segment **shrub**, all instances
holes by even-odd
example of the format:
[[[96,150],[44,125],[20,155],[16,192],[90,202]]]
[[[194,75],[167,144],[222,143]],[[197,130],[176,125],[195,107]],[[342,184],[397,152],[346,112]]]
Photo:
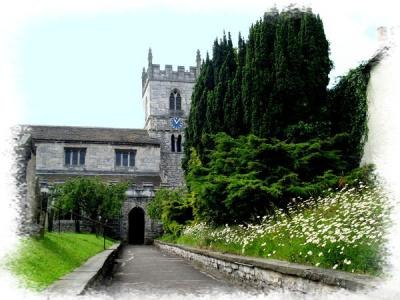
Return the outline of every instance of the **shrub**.
[[[149,215],[152,219],[159,220],[163,223],[164,231],[178,237],[184,225],[189,221],[193,220],[193,208],[189,197],[185,190],[181,189],[161,189],[156,192],[155,196],[148,206]]]
[[[359,169],[351,170],[343,156],[342,146],[346,145],[347,136],[343,134],[325,140],[315,139],[300,143],[289,143],[273,139],[265,139],[250,135],[233,138],[222,132],[212,136],[214,148],[206,152],[205,163],[200,160],[193,148],[191,158],[188,164],[189,171],[186,177],[188,188],[193,198],[192,203],[197,220],[214,224],[241,223],[250,221],[258,215],[270,214],[276,208],[285,209],[292,198],[305,198],[321,196],[330,188],[338,188],[355,183],[360,179],[367,182],[372,170],[370,166]]]

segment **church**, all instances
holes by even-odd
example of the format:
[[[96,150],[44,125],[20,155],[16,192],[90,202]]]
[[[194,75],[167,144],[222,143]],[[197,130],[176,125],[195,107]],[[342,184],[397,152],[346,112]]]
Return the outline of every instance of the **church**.
[[[31,125],[25,126],[20,144],[29,145],[25,151],[25,171],[27,178],[28,193],[33,177],[37,178],[42,193],[48,191],[49,187],[77,176],[96,176],[107,182],[114,183],[125,181],[129,182],[129,187],[118,224],[114,225],[115,229],[113,235],[127,242],[142,243],[151,243],[154,236],[158,234],[161,227],[149,218],[146,211],[147,204],[152,198],[156,189],[163,187],[179,187],[185,183],[181,163],[183,157],[184,131],[190,110],[191,96],[196,79],[200,73],[201,60],[199,50],[196,56],[196,66],[191,66],[188,71],[182,66],[178,66],[176,71],[168,64],[162,70],[158,64],[153,64],[152,52],[149,48],[147,68],[142,69],[142,102],[145,114],[145,125],[143,129],[127,129],[111,128]],[[68,226],[68,220],[63,220],[63,227]],[[33,213],[28,219],[35,218]]]

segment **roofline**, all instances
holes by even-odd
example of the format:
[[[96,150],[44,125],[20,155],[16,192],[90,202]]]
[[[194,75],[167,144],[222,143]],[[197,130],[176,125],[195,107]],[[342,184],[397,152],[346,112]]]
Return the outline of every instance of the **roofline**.
[[[121,130],[126,130],[143,131],[147,131],[146,129],[132,128],[128,128],[108,127],[104,127],[98,126],[100,127],[94,126],[81,126],[61,125],[45,125],[35,124],[37,125],[29,124],[19,124],[19,126],[30,127],[40,127],[59,128],[71,128],[90,129],[102,129]]]
[[[155,138],[148,136],[148,137],[149,141],[109,141],[100,139],[94,140],[86,140],[58,138],[36,138],[32,135],[32,139],[35,143],[52,142],[63,142],[67,143],[88,144],[99,144],[122,145],[152,145],[160,147],[160,142]],[[125,131],[146,133],[148,135],[148,130],[144,129],[130,128],[123,128],[101,127],[97,127],[75,126],[53,125],[39,125],[23,124],[18,125],[27,128],[47,128],[52,129],[56,128],[65,129],[81,129],[106,130]]]
[[[83,140],[61,139],[45,139],[41,138],[39,139],[33,138],[33,141],[36,143],[57,142],[61,142],[73,144],[100,144],[121,145],[134,145],[138,146],[143,145],[152,145],[160,147],[160,142],[155,142],[157,141],[151,142],[142,142],[144,141],[136,142],[127,142],[109,141],[95,140],[91,141]]]

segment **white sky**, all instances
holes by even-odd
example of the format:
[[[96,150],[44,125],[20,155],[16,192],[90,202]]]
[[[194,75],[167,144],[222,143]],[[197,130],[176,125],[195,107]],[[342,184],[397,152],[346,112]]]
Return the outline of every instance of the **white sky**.
[[[195,64],[195,51],[199,48],[204,57],[206,51],[210,51],[214,39],[222,35],[223,30],[230,31],[235,40],[239,31],[246,35],[251,24],[261,17],[264,12],[274,5],[274,1],[190,0],[152,1],[84,0],[42,0],[30,1],[15,0],[0,4],[0,85],[0,95],[7,104],[9,112],[2,117],[8,123],[18,122],[34,124],[121,127],[143,128],[144,114],[141,103],[141,68],[147,65],[147,50],[150,45],[153,50],[153,62],[161,65],[170,64],[188,67]],[[335,65],[331,78],[343,74],[350,68],[369,58],[377,48],[376,28],[381,25],[396,25],[395,1],[340,1],[306,1],[304,5],[312,7],[314,12],[321,15],[331,47],[331,57]],[[294,1],[279,1],[278,8]]]

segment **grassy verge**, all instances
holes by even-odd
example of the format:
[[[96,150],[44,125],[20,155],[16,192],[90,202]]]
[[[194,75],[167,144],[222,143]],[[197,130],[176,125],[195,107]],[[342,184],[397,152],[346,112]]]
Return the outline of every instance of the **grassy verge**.
[[[21,278],[22,283],[25,287],[37,290],[42,290],[59,278],[77,268],[89,258],[103,250],[103,238],[90,234],[62,233],[46,233],[43,239],[29,238],[23,239],[14,253],[10,254],[5,264],[17,277]],[[106,239],[106,247],[112,246],[113,241]]]
[[[179,237],[165,235],[162,240],[175,243],[237,254],[278,259],[321,267],[374,275],[380,274],[385,261],[386,254],[385,243],[385,232],[389,222],[389,209],[386,196],[381,189],[362,187],[358,189],[347,189],[322,199],[312,199],[293,206],[288,212],[277,211],[275,215],[261,217],[252,224],[229,226],[214,228],[203,223],[187,226]]]

